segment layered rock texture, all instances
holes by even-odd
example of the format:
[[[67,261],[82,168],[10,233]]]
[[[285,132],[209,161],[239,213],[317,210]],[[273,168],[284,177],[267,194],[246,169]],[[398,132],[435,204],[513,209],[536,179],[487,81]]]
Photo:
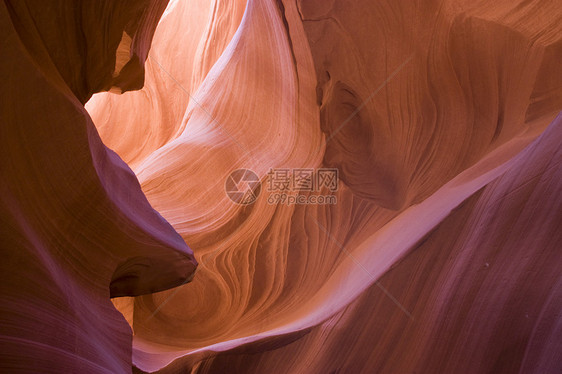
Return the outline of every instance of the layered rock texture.
[[[2,34],[0,68],[4,78],[0,91],[2,275],[0,314],[1,369],[8,372],[315,373],[562,373],[562,114],[562,8],[556,0],[507,1],[286,0],[56,1],[5,1],[0,4]],[[266,187],[273,181],[272,170],[338,170],[338,190],[286,191],[305,200],[329,193],[336,199],[331,204],[272,202]],[[224,188],[232,172],[239,169],[250,169],[261,182],[260,193],[252,204],[236,204]]]
[[[131,371],[131,330],[124,318],[113,307],[109,297],[139,295],[163,290],[187,282],[195,271],[196,263],[192,252],[178,234],[148,203],[134,174],[114,152],[104,146],[83,104],[97,90],[114,86],[122,90],[142,86],[142,64],[147,54],[152,33],[165,6],[164,2],[91,2],[61,1],[57,3],[38,1],[0,2],[1,48],[0,70],[4,78],[0,90],[1,135],[0,226],[2,242],[1,282],[1,367],[3,372],[51,372],[114,373]],[[130,60],[116,73],[116,51],[122,35],[130,35]]]

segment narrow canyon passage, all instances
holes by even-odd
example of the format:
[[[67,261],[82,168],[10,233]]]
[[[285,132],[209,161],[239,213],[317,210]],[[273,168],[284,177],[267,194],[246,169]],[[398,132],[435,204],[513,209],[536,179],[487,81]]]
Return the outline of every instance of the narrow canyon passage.
[[[562,8],[556,0],[508,1],[284,0],[56,1],[56,9],[35,0],[1,2],[3,84],[0,99],[2,155],[1,205],[3,265],[0,368],[5,372],[312,373],[553,373],[562,371],[561,315],[562,124]]]

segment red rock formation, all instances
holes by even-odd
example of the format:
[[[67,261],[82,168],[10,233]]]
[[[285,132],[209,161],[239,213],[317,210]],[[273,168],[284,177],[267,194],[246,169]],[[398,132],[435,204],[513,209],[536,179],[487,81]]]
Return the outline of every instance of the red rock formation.
[[[31,110],[23,100],[2,108],[9,121],[3,158],[2,212],[8,245],[42,260],[24,260],[5,287],[6,314],[28,310],[5,325],[27,330],[38,314],[18,305],[29,290],[68,290],[62,302],[34,296],[40,310],[60,316],[54,330],[98,334],[86,342],[75,336],[50,334],[56,341],[38,339],[44,335],[12,330],[10,337],[26,336],[21,348],[10,348],[4,361],[31,356],[25,345],[34,338],[44,349],[80,347],[66,357],[53,356],[53,365],[83,358],[110,371],[128,370],[127,330],[106,297],[145,294],[113,301],[134,330],[132,359],[136,371],[171,373],[360,373],[472,373],[487,372],[554,373],[562,370],[559,312],[562,298],[560,269],[561,176],[562,106],[562,10],[555,0],[401,1],[173,0],[164,13],[148,55],[148,41],[163,4],[151,3],[144,14],[145,34],[125,22],[128,6],[116,7],[109,35],[95,60],[98,65],[54,61],[57,70],[77,69],[67,76],[28,74],[44,67],[27,34],[30,23],[17,17],[24,7],[8,6],[10,31],[23,44],[4,43],[15,57],[3,60],[2,72],[11,64],[22,68],[21,86],[5,88],[17,98],[32,87],[66,95],[41,94]],[[338,168],[340,180],[336,204],[271,204],[267,189],[272,169]],[[194,262],[183,242],[151,209],[125,165],[103,146],[81,104],[96,90],[140,88],[138,68],[147,57],[145,87],[137,92],[96,94],[87,105],[102,140],[133,167],[148,201],[190,245],[201,265],[191,284],[167,291],[149,294],[177,284],[192,274]],[[235,205],[224,191],[230,173],[241,168],[253,170],[261,181],[261,195],[250,205]],[[38,27],[50,54],[59,57],[57,41],[77,37]],[[29,282],[45,279],[43,288],[16,284],[14,280],[39,266],[38,276],[28,276]],[[58,117],[57,132],[48,126],[30,127],[33,117],[52,125]],[[103,18],[108,14],[93,6],[82,13]],[[304,198],[330,192],[289,192]],[[137,274],[145,263],[155,264],[155,270]],[[104,310],[95,325],[88,312]],[[12,52],[19,49],[32,55],[26,59]],[[92,24],[86,16],[76,24]]]
[[[470,195],[410,249],[409,254],[392,266],[377,283],[368,287],[354,300],[322,322],[298,335],[269,337],[265,342],[242,345],[235,349],[212,355],[201,362],[188,356],[170,364],[162,373],[176,373],[189,368],[198,373],[328,373],[332,372],[355,373],[365,372],[396,373],[483,373],[487,372],[556,373],[562,371],[560,316],[562,275],[560,271],[560,249],[562,213],[562,155],[562,116],[559,116],[543,135],[508,163],[507,167],[483,187]],[[411,221],[403,224],[400,231],[406,236],[410,225],[417,225]],[[398,300],[407,312],[402,311],[389,295]]]
[[[0,3],[1,31],[2,36],[0,69],[4,81],[0,89],[1,137],[0,209],[2,246],[1,334],[2,372],[56,372],[107,373],[131,372],[131,332],[124,319],[113,307],[109,297],[141,294],[158,291],[185,283],[193,275],[196,264],[191,251],[173,229],[148,203],[134,174],[116,154],[104,146],[83,104],[96,91],[114,86],[124,90],[142,86],[142,63],[146,57],[153,31],[165,5],[163,1],[125,2],[86,2],[60,1],[55,4],[36,1]],[[113,68],[121,63],[115,53],[122,35],[130,35],[130,58],[117,75]]]

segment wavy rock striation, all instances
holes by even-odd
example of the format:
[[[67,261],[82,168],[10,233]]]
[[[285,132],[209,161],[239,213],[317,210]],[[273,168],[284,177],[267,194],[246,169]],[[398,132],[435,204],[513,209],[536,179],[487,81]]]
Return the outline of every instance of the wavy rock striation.
[[[320,323],[298,335],[280,335],[211,355],[200,362],[186,355],[168,365],[161,373],[179,373],[187,367],[198,373],[260,373],[265,372],[288,373],[364,372],[399,373],[460,373],[489,372],[556,373],[562,369],[560,338],[561,276],[559,270],[559,243],[561,239],[562,201],[559,192],[562,187],[562,115],[542,135],[513,159],[506,168],[483,187],[474,192],[412,246],[408,254],[396,263],[375,283],[369,286],[359,282],[354,285],[364,289],[357,298]],[[419,210],[408,222],[397,222],[403,235],[425,215]],[[377,269],[364,263],[366,267],[355,270],[364,276],[366,282]],[[371,241],[369,251],[377,252],[376,241]],[[397,243],[395,235],[388,242]],[[401,304],[403,311],[396,304],[397,299]]]
[[[153,130],[137,129],[118,139],[118,123],[134,123],[122,114],[132,98],[101,95],[89,106],[104,139],[131,163],[149,200],[191,245],[202,265],[193,283],[172,291],[130,299],[123,309],[134,329],[134,364],[143,371],[182,372],[335,372],[446,372],[554,370],[560,361],[553,339],[533,326],[554,330],[558,321],[550,312],[560,287],[547,292],[543,284],[559,281],[554,273],[556,218],[546,208],[560,203],[552,194],[537,202],[526,202],[543,188],[554,192],[557,172],[545,165],[558,165],[560,125],[553,123],[546,134],[537,139],[562,108],[562,86],[553,72],[561,67],[561,12],[555,1],[433,2],[248,1],[241,21],[238,17],[245,1],[212,2],[202,11],[197,1],[170,8],[158,31],[163,38],[179,27],[192,30],[193,13],[214,11],[212,18],[202,17],[200,31],[188,35],[200,41],[172,53],[157,42],[158,64],[141,100],[159,103],[142,111]],[[268,184],[270,168],[314,168],[335,167],[341,173],[336,205],[269,205],[263,189]],[[252,169],[262,179],[262,195],[249,207],[232,204],[222,190],[229,173],[238,168]],[[212,46],[214,65],[210,70],[199,69],[200,61],[211,61],[201,43]],[[528,303],[516,298],[534,287],[543,287]],[[515,240],[511,229],[525,237],[538,229],[541,239]],[[533,178],[546,179],[534,190],[520,190]],[[222,30],[218,39],[206,36],[210,26]],[[533,268],[537,274],[526,287],[521,281]],[[161,120],[160,105],[174,115]],[[521,253],[527,245],[539,260]],[[497,212],[499,202],[505,201],[505,214]],[[483,230],[484,225],[497,225],[497,231]],[[529,204],[528,214],[519,211]],[[164,138],[159,134],[173,128]]]
[[[113,300],[133,330],[132,357],[135,372],[185,373],[486,372],[556,373],[562,370],[559,309],[562,298],[559,253],[561,205],[562,80],[562,10],[555,0],[444,1],[228,0],[175,0],[165,10],[163,2],[89,4],[76,8],[61,0],[59,13],[6,0],[2,9],[5,55],[0,72],[14,71],[20,83],[2,86],[2,187],[3,249],[10,261],[1,270],[10,276],[2,287],[5,355],[10,368],[57,367],[68,370],[120,372],[131,370],[130,334],[122,317],[112,307],[109,296],[135,296]],[[338,191],[288,191],[289,196],[310,199],[331,193],[337,204],[271,203],[272,170],[325,169],[339,170]],[[225,182],[236,169],[251,169],[261,181],[261,193],[251,205],[234,204],[225,191]],[[191,284],[164,291],[191,278],[196,264],[187,242],[200,264]],[[7,100],[27,95],[33,86],[38,100]],[[140,87],[146,58],[146,83],[140,91],[123,92]],[[117,154],[134,169],[145,198],[134,176]],[[33,364],[24,359],[34,355],[42,359]]]

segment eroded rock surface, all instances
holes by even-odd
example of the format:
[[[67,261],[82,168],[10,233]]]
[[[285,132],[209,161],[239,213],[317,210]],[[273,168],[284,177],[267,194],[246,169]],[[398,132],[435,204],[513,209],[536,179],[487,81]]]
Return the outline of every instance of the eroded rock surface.
[[[55,4],[39,1],[7,1],[0,4],[1,31],[2,37],[0,70],[4,79],[0,89],[1,137],[1,201],[0,205],[2,262],[1,309],[1,367],[4,372],[57,372],[108,373],[131,372],[131,329],[112,305],[110,297],[139,295],[163,290],[187,282],[195,272],[196,263],[192,252],[178,234],[151,206],[142,192],[136,177],[119,156],[104,146],[83,104],[94,92],[114,86],[124,90],[142,86],[142,66],[157,22],[167,3],[162,1],[93,2],[59,1]],[[113,69],[119,64],[117,47],[123,34],[130,35],[130,59],[116,75]]]
[[[225,373],[489,372],[554,373],[562,370],[559,309],[562,298],[560,263],[562,100],[562,11],[557,1],[403,1],[175,0],[168,5],[146,2],[141,22],[125,21],[137,6],[117,6],[107,39],[84,33],[94,52],[74,51],[78,36],[52,28],[35,52],[30,25],[14,16],[23,9],[6,1],[6,58],[0,71],[21,71],[20,84],[3,85],[2,106],[9,126],[3,127],[2,212],[11,279],[5,284],[6,312],[29,310],[11,318],[11,338],[20,335],[22,326],[40,326],[30,309],[50,311],[54,328],[69,334],[39,341],[44,350],[63,347],[68,363],[80,357],[107,370],[131,370],[128,332],[123,318],[112,309],[108,296],[132,295],[114,302],[134,331],[132,357],[134,371],[170,373]],[[272,169],[292,170],[334,168],[339,170],[338,191],[289,191],[303,197],[332,192],[337,204],[271,204],[267,189]],[[236,169],[251,169],[261,181],[261,193],[251,205],[234,204],[225,191],[225,180]],[[55,60],[46,66],[43,53],[59,57],[58,40],[81,60],[93,52],[94,65]],[[105,17],[104,8],[83,7],[82,29]],[[100,136],[82,105],[95,91],[124,91],[142,86],[140,70],[146,58],[146,81],[141,91],[95,94],[86,105]],[[153,294],[191,277],[196,263],[184,241],[192,248],[200,266],[191,284]],[[100,138],[132,167],[149,204],[127,166],[101,143]],[[164,12],[149,52],[148,47],[159,13]],[[43,99],[34,101],[7,100],[33,94]],[[23,298],[18,287],[38,292]],[[63,322],[73,310],[73,329]],[[39,304],[36,308],[18,304],[28,299]],[[98,335],[77,338],[76,330]]]

